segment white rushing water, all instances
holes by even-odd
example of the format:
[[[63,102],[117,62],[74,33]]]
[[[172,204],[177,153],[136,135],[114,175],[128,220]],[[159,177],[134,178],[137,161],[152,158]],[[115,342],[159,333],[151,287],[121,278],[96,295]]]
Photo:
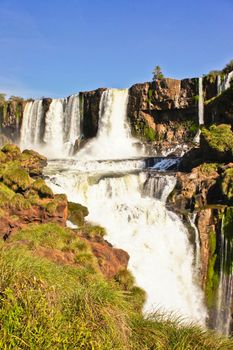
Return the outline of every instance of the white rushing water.
[[[132,137],[129,124],[128,125],[127,118],[128,90],[126,89],[109,89],[104,91],[101,97],[99,113],[99,124],[97,136],[93,140],[89,141],[86,145],[77,155],[77,159],[88,160],[125,159],[132,157],[138,157],[144,153],[142,145],[140,145],[138,140]]]
[[[227,74],[222,78],[221,75],[218,75],[217,80],[217,88],[218,94],[220,94],[230,87],[230,84],[233,78],[233,71]]]
[[[199,93],[198,98],[198,113],[199,127],[202,125],[204,125],[204,105],[203,88],[203,78],[201,77],[199,77],[198,82],[198,89]],[[193,140],[196,143],[200,143],[200,136],[201,132],[200,128],[199,128]]]
[[[119,173],[114,175],[104,174],[100,177],[94,173],[77,173],[66,171],[59,174],[54,165],[48,167],[46,174],[50,176],[49,184],[55,192],[65,192],[70,200],[82,203],[88,207],[89,211],[88,221],[102,225],[107,231],[107,240],[115,246],[125,250],[130,254],[129,268],[135,276],[137,284],[147,291],[147,300],[144,311],[148,313],[158,308],[166,313],[172,313],[203,324],[205,323],[206,311],[203,302],[203,293],[194,279],[193,260],[193,250],[188,240],[186,230],[178,216],[167,210],[164,203],[166,199],[165,197],[172,189],[175,183],[174,178],[165,178],[166,184],[164,188],[165,193],[161,193],[162,189],[154,183],[152,177],[146,184],[147,173],[143,172],[139,174],[127,174]],[[115,172],[117,172],[117,164],[112,162],[115,166]],[[153,198],[155,194],[160,200]],[[156,192],[156,185],[159,190]]]
[[[232,309],[233,287],[233,271],[232,267],[229,263],[232,258],[233,245],[232,241],[227,238],[224,233],[224,222],[225,218],[223,217],[222,223],[221,234],[221,256],[220,277],[218,289],[218,298],[216,314],[215,325],[215,329],[220,333],[225,335],[229,335],[232,325]]]
[[[79,95],[75,94],[66,99],[53,99],[49,106],[49,110],[45,113],[42,100],[29,101],[25,106],[21,131],[21,136],[20,147],[23,149],[28,148],[32,148],[44,154],[49,158],[66,157],[72,155],[74,148],[75,142],[81,138],[81,117],[79,101]]]
[[[32,101],[28,102],[25,107],[21,130],[21,140],[20,145],[22,149],[29,148],[38,148],[40,144],[40,135],[42,126],[43,118],[43,109],[42,100],[37,100],[33,102]]]
[[[199,125],[203,125],[204,123],[204,107],[203,90],[203,78],[201,77],[199,77],[199,92],[198,107],[199,123]]]

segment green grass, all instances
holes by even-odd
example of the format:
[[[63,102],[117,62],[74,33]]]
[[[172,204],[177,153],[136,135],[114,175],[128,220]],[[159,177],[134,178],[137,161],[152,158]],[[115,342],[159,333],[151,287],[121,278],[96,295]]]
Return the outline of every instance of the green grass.
[[[134,279],[128,271],[124,270],[119,273],[114,280],[106,280],[93,263],[90,269],[90,260],[96,259],[84,243],[72,230],[53,224],[43,225],[32,225],[12,236],[9,242],[0,242],[0,349],[7,350],[23,349],[50,350],[62,349],[67,350],[79,349],[88,350],[190,350],[216,350],[233,348],[233,340],[222,338],[209,331],[201,330],[198,326],[181,324],[180,320],[175,319],[168,321],[162,316],[156,313],[143,318],[141,310],[145,297],[144,291],[134,285]],[[50,259],[38,255],[36,250],[42,247],[63,252],[73,251],[79,258],[78,265],[71,265],[60,263],[56,263]]]

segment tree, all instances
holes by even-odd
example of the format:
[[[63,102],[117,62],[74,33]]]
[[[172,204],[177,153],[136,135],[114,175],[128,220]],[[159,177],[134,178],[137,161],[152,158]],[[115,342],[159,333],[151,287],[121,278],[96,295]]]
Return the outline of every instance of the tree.
[[[153,74],[153,78],[152,79],[153,81],[158,80],[160,80],[164,78],[164,76],[161,70],[161,67],[157,65],[156,67],[155,65],[155,67],[152,74]]]

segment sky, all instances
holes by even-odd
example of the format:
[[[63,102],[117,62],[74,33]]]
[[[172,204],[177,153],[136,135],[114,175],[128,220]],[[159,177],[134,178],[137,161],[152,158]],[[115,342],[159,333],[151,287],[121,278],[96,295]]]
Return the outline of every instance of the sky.
[[[92,90],[99,87],[126,88],[135,83],[151,81],[153,68],[159,64],[165,76],[179,79],[204,75],[211,70],[222,69],[233,57],[233,0],[96,0],[0,0],[0,92],[25,97],[39,98],[43,96],[57,98],[67,96],[80,91]]]

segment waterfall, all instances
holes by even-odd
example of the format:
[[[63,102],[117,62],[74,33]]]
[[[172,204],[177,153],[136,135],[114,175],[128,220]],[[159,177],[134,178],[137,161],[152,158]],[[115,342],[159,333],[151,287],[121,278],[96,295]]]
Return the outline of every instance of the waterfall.
[[[41,100],[30,101],[25,106],[21,131],[20,145],[22,149],[28,148],[32,148],[44,154],[49,158],[60,157],[66,157],[72,155],[73,153],[75,142],[81,138],[81,116],[79,102],[79,95],[75,94],[66,99],[53,99],[46,114],[43,107],[43,101]]]
[[[200,136],[201,132],[200,127],[202,125],[204,125],[204,106],[203,89],[203,78],[201,77],[199,77],[198,82],[198,89],[199,93],[198,104],[198,112],[199,128],[193,140],[196,143],[200,143]]]
[[[27,148],[39,148],[41,145],[41,138],[40,140],[41,131],[43,120],[43,116],[44,112],[43,109],[42,100],[37,100],[35,101],[31,101],[26,104],[24,112],[21,130],[21,137],[20,146],[22,149]]]
[[[151,173],[146,180],[143,187],[143,193],[146,197],[147,196],[161,200],[164,204],[166,201],[168,196],[174,188],[174,187],[176,183],[176,179],[174,175],[165,175],[161,176],[161,174],[155,174]]]
[[[81,122],[82,124],[80,109],[80,100],[79,95],[76,94],[69,97],[67,105],[65,111],[64,124],[65,122],[64,129],[64,139],[66,152],[64,153],[71,155],[74,153],[74,146],[77,140],[80,140],[82,136],[81,133]]]
[[[215,327],[218,332],[222,334],[229,335],[231,330],[232,324],[232,311],[233,289],[233,273],[232,262],[233,244],[232,240],[228,238],[224,231],[225,231],[225,218],[224,216],[222,221],[221,238],[221,250],[220,252],[221,256],[220,277],[218,291],[218,298],[216,316],[216,320]]]
[[[99,112],[99,126],[97,136],[78,152],[75,159],[69,160],[51,160],[45,171],[47,182],[55,193],[66,193],[69,200],[80,203],[88,207],[89,213],[87,220],[105,227],[107,234],[106,239],[114,246],[125,250],[130,254],[129,267],[135,277],[137,285],[143,288],[147,294],[147,299],[144,309],[145,313],[160,309],[168,315],[172,313],[180,316],[187,320],[205,324],[206,316],[206,311],[203,300],[203,293],[196,283],[193,262],[193,250],[188,239],[188,233],[181,220],[177,215],[167,210],[165,203],[167,197],[175,185],[175,176],[163,173],[157,174],[152,169],[148,175],[146,168],[146,160],[133,158],[141,154],[135,147],[136,140],[132,138],[127,120],[128,90],[122,90],[108,89],[102,95]],[[156,170],[166,169],[167,162],[159,160]]]
[[[233,78],[233,71],[231,71],[231,72],[227,74],[222,78],[221,75],[218,75],[217,78],[217,90],[218,94],[220,94],[226,90],[226,89],[230,88],[230,84]]]
[[[44,149],[46,155],[50,158],[56,157],[59,153],[59,155],[63,154],[63,142],[64,144],[63,135],[63,129],[64,103],[64,99],[53,99],[51,103],[45,119],[45,130],[43,140],[45,144]]]
[[[143,154],[143,150],[141,145],[141,152],[136,146],[140,142],[132,137],[130,127],[127,121],[128,89],[109,89],[104,91],[101,97],[99,112],[99,124],[97,136],[92,140],[88,142],[84,148],[77,154],[77,158],[89,160],[98,159],[125,159],[133,157],[137,157]]]
[[[194,258],[197,273],[201,272],[200,271],[201,265],[201,254],[200,241],[199,232],[197,227],[195,223],[197,215],[196,213],[193,213],[188,216],[188,218],[189,222],[192,228],[193,228],[195,241],[195,260]]]
[[[193,258],[193,251],[187,237],[187,231],[178,216],[167,210],[162,200],[154,199],[154,191],[144,191],[151,185],[145,184],[147,177],[146,171],[138,174],[119,173],[117,163],[113,161],[115,165],[115,173],[106,175],[102,173],[101,177],[96,176],[96,172],[76,172],[67,170],[60,172],[55,163],[47,168],[46,173],[49,177],[48,183],[55,192],[65,192],[70,200],[81,203],[87,206],[89,211],[88,221],[98,224],[106,228],[107,234],[106,239],[116,247],[126,250],[130,256],[129,267],[136,279],[136,283],[147,292],[147,300],[144,309],[144,313],[159,309],[167,314],[174,313],[190,321],[205,323],[206,311],[203,302],[203,293],[194,281]],[[165,174],[165,181],[168,187],[164,189],[165,193],[160,193],[160,197],[165,199],[166,195],[171,191],[174,185],[174,181],[169,181]]]
[[[201,77],[199,77],[199,91],[198,108],[199,124],[199,125],[203,125],[204,123],[204,107],[203,90],[203,78]]]

